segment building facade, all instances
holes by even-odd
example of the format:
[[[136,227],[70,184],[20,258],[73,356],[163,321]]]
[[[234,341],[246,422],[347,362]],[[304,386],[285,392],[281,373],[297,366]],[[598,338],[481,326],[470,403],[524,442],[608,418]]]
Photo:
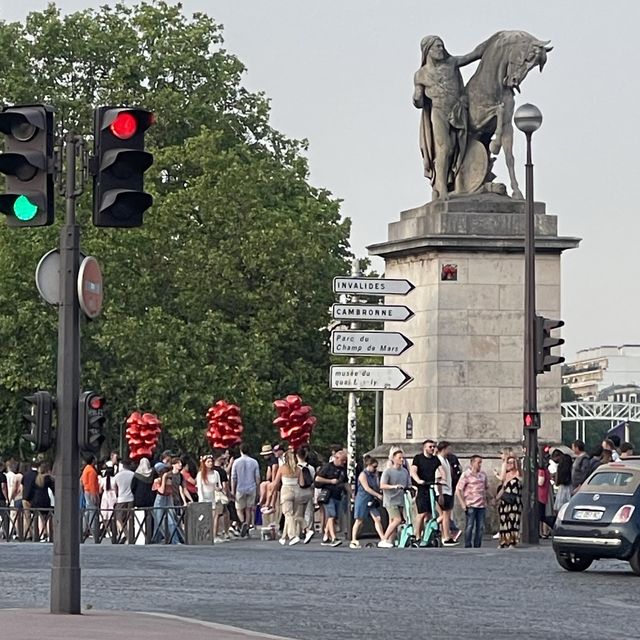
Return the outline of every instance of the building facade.
[[[577,352],[575,361],[566,364],[563,369],[562,378],[563,385],[568,386],[582,400],[597,400],[602,391],[611,387],[640,385],[640,345],[623,345],[621,346],[602,346],[581,350]],[[625,401],[637,401],[636,397]]]

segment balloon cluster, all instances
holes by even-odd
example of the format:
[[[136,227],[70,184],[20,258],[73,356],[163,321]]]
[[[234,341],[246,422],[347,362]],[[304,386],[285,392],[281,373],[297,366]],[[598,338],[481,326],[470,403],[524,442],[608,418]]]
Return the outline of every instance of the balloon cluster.
[[[243,425],[239,407],[233,404],[230,404],[223,400],[218,400],[207,412],[208,428],[206,433],[206,437],[209,443],[212,448],[226,449],[233,446],[238,445],[242,442]]]
[[[129,457],[133,460],[139,460],[144,457],[151,459],[157,446],[162,424],[156,415],[149,413],[142,413],[135,411],[126,419],[127,427],[125,435],[129,448]]]
[[[281,439],[288,441],[289,445],[295,450],[309,442],[313,429],[317,422],[317,418],[311,415],[312,410],[310,406],[301,404],[303,403],[299,395],[289,395],[283,399],[277,400],[273,403],[279,416],[272,423],[279,428]]]

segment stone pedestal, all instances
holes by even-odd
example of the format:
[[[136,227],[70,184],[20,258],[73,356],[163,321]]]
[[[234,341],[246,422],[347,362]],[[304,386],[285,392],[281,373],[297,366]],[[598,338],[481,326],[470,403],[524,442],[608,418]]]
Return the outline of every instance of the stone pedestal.
[[[518,446],[522,443],[524,287],[524,242],[525,202],[490,194],[434,202],[401,213],[400,220],[389,225],[388,241],[368,247],[370,254],[385,258],[385,278],[408,278],[417,288],[406,297],[386,296],[385,303],[408,305],[416,315],[405,323],[387,323],[385,330],[401,330],[415,345],[401,356],[385,358],[385,364],[399,365],[415,379],[404,390],[384,392],[383,446],[380,454],[391,444],[402,444],[407,454],[416,453],[423,439],[450,440],[461,458],[473,452],[493,456],[501,446]],[[557,236],[557,216],[546,214],[544,203],[536,203],[536,312],[549,318],[561,318],[561,252],[579,246],[579,238]],[[540,440],[560,441],[560,366],[538,378],[538,404],[542,422]],[[412,438],[406,439],[406,417],[410,411],[413,421]]]

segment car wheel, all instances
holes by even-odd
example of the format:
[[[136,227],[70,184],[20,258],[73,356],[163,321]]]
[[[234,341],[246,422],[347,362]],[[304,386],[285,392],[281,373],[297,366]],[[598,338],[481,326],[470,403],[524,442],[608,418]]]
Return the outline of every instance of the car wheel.
[[[572,554],[564,555],[556,554],[556,558],[560,566],[567,571],[574,572],[579,572],[584,571],[590,567],[593,561],[593,558]]]
[[[630,559],[630,563],[632,571],[637,575],[640,575],[640,546],[636,548],[636,549]]]

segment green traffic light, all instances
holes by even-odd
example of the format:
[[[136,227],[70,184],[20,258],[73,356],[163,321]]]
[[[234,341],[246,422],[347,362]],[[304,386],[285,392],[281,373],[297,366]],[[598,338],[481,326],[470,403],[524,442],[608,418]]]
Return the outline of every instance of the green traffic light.
[[[13,205],[13,210],[16,216],[20,220],[26,221],[30,220],[36,216],[38,209],[37,205],[33,204],[25,195],[20,195],[15,201]]]

